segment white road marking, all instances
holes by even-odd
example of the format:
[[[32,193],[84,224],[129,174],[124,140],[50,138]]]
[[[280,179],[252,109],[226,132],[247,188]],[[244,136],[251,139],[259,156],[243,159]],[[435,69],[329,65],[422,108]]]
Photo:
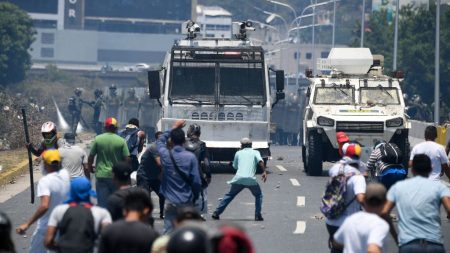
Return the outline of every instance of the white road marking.
[[[306,222],[304,221],[297,221],[297,223],[295,231],[292,233],[297,234],[304,234],[304,233],[306,229]]]
[[[297,179],[293,179],[291,178],[290,180],[293,186],[300,186],[300,184]]]
[[[276,165],[276,166],[279,170],[284,172],[288,170],[286,169],[282,166],[280,165]]]
[[[306,206],[305,205],[305,197],[303,196],[298,196],[297,199],[297,206],[302,207]]]

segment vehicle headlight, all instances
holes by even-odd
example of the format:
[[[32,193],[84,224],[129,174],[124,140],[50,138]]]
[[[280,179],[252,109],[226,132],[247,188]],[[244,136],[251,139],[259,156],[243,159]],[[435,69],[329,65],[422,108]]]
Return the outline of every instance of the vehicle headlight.
[[[334,120],[326,117],[320,116],[317,119],[317,121],[318,125],[323,126],[334,126]]]
[[[397,118],[391,119],[386,121],[386,127],[398,127],[402,125],[403,125],[403,119],[399,117]]]

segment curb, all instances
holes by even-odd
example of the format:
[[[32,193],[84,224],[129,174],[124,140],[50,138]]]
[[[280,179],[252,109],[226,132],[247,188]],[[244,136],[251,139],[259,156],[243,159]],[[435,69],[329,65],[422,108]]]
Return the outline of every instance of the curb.
[[[7,170],[6,172],[0,173],[0,185],[3,185],[10,184],[13,180],[21,175],[30,173],[29,172],[28,163],[28,159],[26,159],[18,164],[18,165],[12,168]],[[33,162],[37,160],[37,158],[35,158],[32,160]]]

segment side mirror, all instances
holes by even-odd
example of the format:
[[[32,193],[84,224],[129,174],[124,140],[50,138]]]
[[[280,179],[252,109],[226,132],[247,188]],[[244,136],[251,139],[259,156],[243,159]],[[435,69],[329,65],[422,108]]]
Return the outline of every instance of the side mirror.
[[[282,70],[277,70],[275,71],[276,75],[276,87],[277,91],[283,91],[284,89],[284,80],[285,76],[284,75],[284,71]]]
[[[153,71],[148,71],[148,83],[150,95],[151,100],[152,99],[159,99],[161,95],[160,73],[160,72],[156,70],[151,70]]]

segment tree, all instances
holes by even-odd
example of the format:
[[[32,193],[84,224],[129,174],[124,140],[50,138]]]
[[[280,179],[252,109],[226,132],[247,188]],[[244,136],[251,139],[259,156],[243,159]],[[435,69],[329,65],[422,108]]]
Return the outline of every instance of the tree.
[[[35,31],[31,20],[27,13],[22,10],[15,5],[7,2],[0,2],[0,85],[5,86],[5,85],[18,82],[24,79],[26,70],[30,69],[31,63],[30,56],[28,51],[34,39]]]

